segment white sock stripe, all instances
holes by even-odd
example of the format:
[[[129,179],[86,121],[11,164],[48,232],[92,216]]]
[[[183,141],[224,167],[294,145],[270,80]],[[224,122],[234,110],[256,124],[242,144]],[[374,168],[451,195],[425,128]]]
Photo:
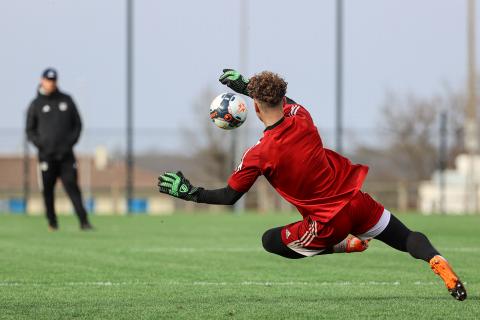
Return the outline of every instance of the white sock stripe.
[[[364,240],[374,238],[380,234],[387,227],[390,220],[391,213],[387,210],[385,208],[379,220],[371,229],[364,233],[359,235],[354,235],[357,237],[362,240]]]

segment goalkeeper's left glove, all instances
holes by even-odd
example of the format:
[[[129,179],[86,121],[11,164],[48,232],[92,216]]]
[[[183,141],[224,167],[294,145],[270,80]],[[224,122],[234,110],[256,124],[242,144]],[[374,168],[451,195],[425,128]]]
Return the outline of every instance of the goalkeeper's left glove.
[[[198,198],[198,193],[201,188],[192,186],[188,179],[184,177],[181,171],[175,172],[166,172],[158,177],[158,182],[159,192],[167,194],[184,200],[197,202]]]
[[[223,73],[220,77],[219,80],[222,84],[226,85],[233,90],[238,93],[240,93],[249,96],[249,94],[247,88],[249,81],[249,80],[244,78],[238,71],[231,69],[223,69]]]

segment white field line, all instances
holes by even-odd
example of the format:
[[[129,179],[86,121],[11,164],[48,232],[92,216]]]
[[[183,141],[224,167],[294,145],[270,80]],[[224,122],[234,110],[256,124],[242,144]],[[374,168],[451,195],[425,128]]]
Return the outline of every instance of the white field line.
[[[204,248],[182,247],[147,247],[145,248],[133,248],[128,250],[131,252],[160,253],[173,252],[181,253],[210,252],[259,252],[261,252],[265,249],[258,247],[239,247],[235,248],[235,247],[224,248],[218,247]]]
[[[68,286],[77,287],[85,286],[89,287],[132,286],[223,286],[228,287],[247,286],[270,287],[278,286],[281,287],[321,287],[325,286],[352,287],[357,287],[362,286],[366,287],[373,286],[422,286],[441,285],[440,281],[425,282],[423,281],[408,282],[394,281],[379,281],[357,282],[346,281],[320,282],[299,282],[291,281],[287,282],[263,281],[222,282],[199,281],[187,282],[169,281],[171,282],[145,282],[137,281],[117,282],[107,281],[85,282],[54,282],[52,283],[30,282],[0,281],[0,287],[45,287]]]
[[[445,248],[441,249],[441,251],[454,252],[480,252],[480,248],[478,247],[461,247],[457,248]]]
[[[135,253],[194,253],[217,252],[230,253],[253,252],[262,252],[265,250],[260,247],[212,247],[210,248],[206,247],[202,248],[186,247],[146,247],[142,248],[130,248],[126,250]],[[449,247],[441,248],[440,246],[440,252],[480,252],[480,247]],[[368,250],[389,251],[393,252],[397,250],[387,247],[375,247],[373,244]],[[118,250],[124,252],[125,250]]]

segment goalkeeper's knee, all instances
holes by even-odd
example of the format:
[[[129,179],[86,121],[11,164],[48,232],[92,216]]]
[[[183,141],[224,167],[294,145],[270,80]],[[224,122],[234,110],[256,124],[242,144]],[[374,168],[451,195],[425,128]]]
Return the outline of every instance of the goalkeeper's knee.
[[[283,227],[279,227],[270,229],[265,232],[262,237],[262,244],[265,250],[268,252],[292,259],[304,258],[304,256],[292,250],[285,245],[282,240],[281,235],[281,231]]]

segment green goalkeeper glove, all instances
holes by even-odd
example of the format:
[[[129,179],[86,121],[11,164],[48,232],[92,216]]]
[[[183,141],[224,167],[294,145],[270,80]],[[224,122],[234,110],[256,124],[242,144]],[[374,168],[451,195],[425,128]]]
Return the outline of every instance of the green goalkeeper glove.
[[[167,194],[184,200],[197,202],[200,188],[192,186],[188,179],[184,177],[181,171],[175,172],[166,172],[158,177],[158,182],[159,192]]]
[[[249,96],[247,88],[249,81],[249,80],[244,78],[238,71],[231,69],[223,69],[223,74],[220,76],[219,80],[222,84],[226,85],[233,90],[238,93],[243,94]]]

